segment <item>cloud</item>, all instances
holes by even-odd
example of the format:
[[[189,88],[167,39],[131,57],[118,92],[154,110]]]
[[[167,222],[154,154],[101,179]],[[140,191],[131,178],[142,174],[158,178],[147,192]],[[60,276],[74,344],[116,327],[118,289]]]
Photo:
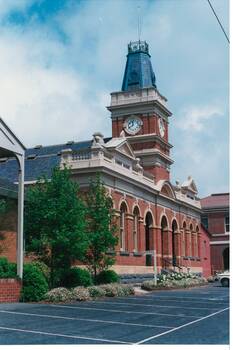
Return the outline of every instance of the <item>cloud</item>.
[[[214,118],[218,118],[224,115],[224,111],[218,106],[211,105],[208,105],[204,106],[190,106],[185,108],[181,111],[177,117],[177,119],[176,126],[181,129],[184,130],[188,130],[192,132],[194,131],[198,132],[203,131],[204,128],[206,123]]]
[[[70,139],[81,140],[86,137],[90,138],[93,131],[100,130],[103,123],[102,117],[105,116],[103,103],[105,95],[103,91],[95,92],[92,96],[88,94],[90,89],[88,82],[81,77],[73,67],[60,67],[57,63],[57,55],[63,55],[64,47],[59,42],[55,44],[52,40],[40,38],[36,32],[32,35],[25,35],[22,39],[20,33],[7,30],[0,38],[0,74],[1,78],[0,91],[0,114],[13,128],[17,134],[27,146],[33,145],[37,143],[60,143]]]
[[[32,0],[0,0],[0,22],[1,20],[1,19],[12,11],[24,11],[31,2],[32,4]]]

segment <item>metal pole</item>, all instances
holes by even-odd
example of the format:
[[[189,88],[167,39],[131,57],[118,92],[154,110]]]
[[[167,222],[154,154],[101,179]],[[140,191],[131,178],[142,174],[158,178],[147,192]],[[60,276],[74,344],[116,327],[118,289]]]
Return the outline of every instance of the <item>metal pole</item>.
[[[17,274],[22,280],[23,274],[23,223],[24,203],[24,155],[21,156],[23,157],[18,158],[19,162],[19,166],[18,187],[18,223],[17,242]]]
[[[157,269],[156,254],[156,250],[154,250],[154,284],[157,285]]]

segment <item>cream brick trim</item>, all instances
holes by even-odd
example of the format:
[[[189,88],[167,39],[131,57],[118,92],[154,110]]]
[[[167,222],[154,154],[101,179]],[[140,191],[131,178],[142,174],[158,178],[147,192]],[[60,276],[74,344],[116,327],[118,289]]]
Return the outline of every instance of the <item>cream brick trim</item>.
[[[132,214],[128,213],[126,213],[126,219],[133,221],[134,217]]]
[[[229,240],[227,241],[212,241],[211,240],[210,245],[220,245],[229,244]]]
[[[229,236],[229,233],[222,233],[218,234],[211,234],[212,237],[222,237]]]

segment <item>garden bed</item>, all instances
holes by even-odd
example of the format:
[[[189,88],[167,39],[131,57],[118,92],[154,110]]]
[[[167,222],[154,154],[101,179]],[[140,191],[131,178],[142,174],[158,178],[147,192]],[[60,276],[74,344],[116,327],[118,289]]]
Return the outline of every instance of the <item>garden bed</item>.
[[[142,289],[145,290],[149,291],[165,289],[183,289],[196,287],[203,286],[208,284],[208,281],[204,278],[193,274],[175,273],[171,273],[173,274],[161,275],[160,275],[157,281],[157,284],[155,284],[154,280],[151,280],[143,282],[141,286]]]
[[[86,288],[84,287],[78,287],[69,289],[62,287],[57,288],[53,289],[46,293],[43,299],[43,302],[47,302],[56,303],[63,302],[61,303],[68,302],[83,301],[94,300],[98,298],[105,297],[110,297],[123,296],[134,295],[135,293],[133,286],[129,285],[124,285],[116,283],[111,283],[113,284],[108,284],[96,286],[91,286]]]

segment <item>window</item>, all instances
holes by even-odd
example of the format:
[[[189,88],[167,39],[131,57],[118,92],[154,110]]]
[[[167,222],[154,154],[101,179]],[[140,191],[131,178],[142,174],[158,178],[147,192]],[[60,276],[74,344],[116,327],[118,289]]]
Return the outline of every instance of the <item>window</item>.
[[[185,256],[186,256],[186,224],[184,221],[183,225],[182,240],[182,255]]]
[[[126,224],[125,215],[127,210],[125,204],[122,204],[120,210],[120,249],[121,251],[125,251],[125,228]]]
[[[206,240],[204,240],[204,253],[203,251],[204,258],[206,258],[207,252],[207,247]]]
[[[208,216],[202,216],[201,218],[201,222],[206,229],[208,229]]]
[[[225,219],[225,232],[230,232],[230,223],[229,216],[226,216]]]
[[[133,214],[134,215],[133,222],[133,243],[134,251],[137,252],[138,250],[138,240],[139,224],[139,211],[136,207]]]

